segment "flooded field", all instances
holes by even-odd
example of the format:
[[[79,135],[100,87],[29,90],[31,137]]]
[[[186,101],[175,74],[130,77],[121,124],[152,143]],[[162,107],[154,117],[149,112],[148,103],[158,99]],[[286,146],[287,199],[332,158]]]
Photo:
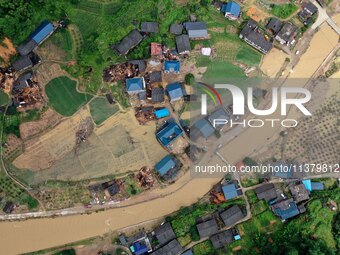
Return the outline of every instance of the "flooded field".
[[[81,123],[90,116],[89,109],[85,108],[77,114],[63,121],[57,126],[42,136],[26,141],[25,152],[14,160],[13,164],[17,167],[20,175],[20,169],[29,169],[33,171],[28,182],[34,184],[50,179],[57,180],[78,180],[101,177],[106,175],[121,174],[132,171],[137,171],[143,166],[153,167],[160,159],[166,155],[166,151],[161,146],[155,138],[155,125],[150,125],[140,126],[134,117],[133,110],[126,113],[119,113],[111,117],[100,126],[94,129],[92,133],[87,139],[87,141],[76,144],[76,134]]]

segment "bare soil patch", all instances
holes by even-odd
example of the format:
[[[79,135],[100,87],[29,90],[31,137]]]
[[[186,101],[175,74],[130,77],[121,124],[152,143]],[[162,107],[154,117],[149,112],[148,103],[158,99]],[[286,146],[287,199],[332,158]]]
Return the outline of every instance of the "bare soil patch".
[[[37,135],[38,134],[46,130],[54,127],[60,122],[61,118],[61,116],[51,109],[49,108],[47,111],[43,112],[43,113],[40,120],[36,121],[22,123],[20,126],[20,135],[23,140],[26,140]]]
[[[16,54],[16,50],[10,39],[7,38],[3,38],[5,39],[0,43],[0,56],[6,63],[10,61],[11,56]]]
[[[265,74],[271,78],[275,78],[278,73],[281,69],[284,63],[286,58],[290,56],[286,55],[283,51],[276,48],[273,48],[270,52],[269,54],[265,55],[265,56],[261,65],[261,69]]]

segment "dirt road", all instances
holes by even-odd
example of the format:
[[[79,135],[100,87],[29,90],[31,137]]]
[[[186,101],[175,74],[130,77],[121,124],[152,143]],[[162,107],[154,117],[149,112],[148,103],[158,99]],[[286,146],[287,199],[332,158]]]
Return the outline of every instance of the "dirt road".
[[[213,185],[218,181],[218,177],[209,179],[203,178],[192,179],[185,185],[181,187],[181,181],[163,190],[162,193],[166,194],[168,190],[173,192],[168,195],[146,202],[122,208],[117,208],[102,212],[85,215],[68,216],[64,217],[39,219],[16,222],[4,222],[0,223],[0,242],[1,252],[8,255],[22,253],[64,244],[99,235],[122,228],[151,220],[168,214],[178,209],[182,206],[187,206],[195,202],[201,197],[208,192]],[[270,135],[278,132],[273,130],[268,133],[263,132],[257,133],[250,130],[241,134],[234,140],[221,149],[220,153],[231,163],[235,163],[261,146],[265,145]],[[337,43],[338,38],[334,37],[327,27],[321,29],[316,35],[318,39],[317,43],[312,43],[311,47],[306,53],[306,57],[317,55],[318,62],[313,60],[313,66],[304,66],[304,69],[297,64],[294,74],[295,77],[306,77],[307,73],[303,70],[311,67],[310,73],[314,73],[317,68],[330,53]],[[216,155],[210,160],[210,164],[222,163]],[[320,45],[329,45],[334,45],[326,50],[320,50]],[[318,36],[319,32],[323,35],[327,32],[330,36]],[[306,61],[301,63],[305,65]],[[304,55],[301,60],[303,61]]]

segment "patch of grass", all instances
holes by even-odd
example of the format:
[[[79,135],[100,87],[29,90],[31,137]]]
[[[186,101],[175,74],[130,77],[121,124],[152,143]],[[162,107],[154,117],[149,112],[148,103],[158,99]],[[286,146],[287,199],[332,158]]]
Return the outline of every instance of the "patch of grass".
[[[189,244],[192,240],[190,234],[188,234],[184,236],[178,238],[178,240],[182,247],[184,247]]]
[[[136,181],[134,177],[134,175],[129,175],[124,181],[124,187],[126,192],[129,196],[133,196],[138,194],[142,192],[142,189],[138,186]]]
[[[234,78],[240,78],[245,77],[245,75],[241,68],[231,64],[232,63],[226,62],[214,61],[214,62],[209,63],[207,71],[204,73],[203,78],[204,81],[210,84],[222,83],[226,83],[226,82],[231,80]]]
[[[74,114],[77,110],[92,98],[92,96],[84,93],[79,93],[76,89],[76,82],[72,80],[65,76],[64,76],[53,79],[46,86],[46,94],[49,99],[49,105],[59,113],[64,116],[70,116]]]
[[[120,81],[118,81],[117,84],[112,85],[111,90],[115,98],[122,107],[126,108],[130,107],[130,103],[129,98],[126,92],[125,91],[125,86],[124,82]]]
[[[9,102],[9,98],[7,94],[2,90],[0,90],[0,106],[3,106],[8,104]]]
[[[260,63],[262,56],[260,53],[251,48],[247,46],[243,46],[238,52],[236,56],[236,60],[239,62],[240,62],[249,66],[258,66]]]
[[[73,58],[73,43],[71,35],[69,30],[67,29],[61,29],[59,30],[51,36],[51,41],[57,46],[64,50],[67,55],[66,56],[66,60],[69,60]]]
[[[208,255],[213,254],[214,249],[210,240],[208,240],[203,242],[202,242],[194,246],[193,247],[192,249],[194,254],[197,255]]]
[[[93,119],[96,124],[98,125],[102,123],[108,118],[112,115],[119,111],[119,107],[118,105],[110,104],[107,100],[106,98],[100,97],[101,98],[96,98],[90,102],[89,107],[90,105],[90,111]]]
[[[250,204],[253,204],[257,202],[258,200],[257,196],[256,195],[254,190],[247,190],[249,191],[245,191],[247,192],[245,193],[247,197]]]
[[[22,114],[22,118],[21,121],[24,122],[36,121],[40,119],[41,118],[41,114],[40,110],[36,109],[31,110],[27,111]]]
[[[265,200],[261,200],[251,205],[251,211],[253,215],[258,215],[258,214],[262,213],[268,209],[269,209],[268,205]]]
[[[289,17],[295,12],[298,10],[298,6],[292,3],[289,3],[285,4],[279,4],[281,5],[273,4],[271,6],[271,13],[275,16],[282,19],[285,19]]]

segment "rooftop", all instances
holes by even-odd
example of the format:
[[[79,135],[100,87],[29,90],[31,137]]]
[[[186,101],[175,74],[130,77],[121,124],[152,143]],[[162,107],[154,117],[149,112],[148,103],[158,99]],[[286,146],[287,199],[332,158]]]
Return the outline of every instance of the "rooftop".
[[[177,50],[179,54],[185,53],[191,51],[190,41],[189,40],[189,36],[187,35],[181,35],[176,37],[176,44]]]
[[[180,69],[180,61],[176,60],[166,60],[164,63],[164,71],[166,72],[170,72],[179,73]]]
[[[182,86],[178,83],[174,83],[169,85],[166,87],[166,90],[170,99],[170,101],[175,101],[181,99],[184,95]]]
[[[186,22],[185,24],[184,22],[184,27],[185,27],[188,33],[189,38],[204,38],[208,37],[207,26],[205,22]]]
[[[317,11],[318,13],[318,9],[313,3],[309,2],[305,4],[304,9],[310,13],[312,15],[316,13]]]
[[[155,234],[158,241],[160,245],[162,245],[169,242],[170,241],[176,238],[175,234],[170,224],[170,223],[167,222],[160,226],[155,229]]]
[[[159,31],[159,24],[156,22],[142,22],[141,25],[141,30],[142,32],[151,33],[158,33]]]
[[[53,24],[47,21],[44,21],[35,31],[31,36],[31,40],[32,39],[38,44],[42,43],[54,30],[54,28]]]
[[[272,17],[267,25],[267,29],[269,29],[275,34],[279,32],[283,24],[283,22],[278,19],[273,17],[273,19]]]
[[[268,202],[273,199],[277,198],[277,195],[276,190],[274,184],[270,183],[262,185],[261,186],[256,188],[255,191],[259,200],[263,199]]]
[[[235,185],[233,182],[232,184],[224,185],[223,184],[222,189],[225,199],[232,199],[238,196],[237,190]]]
[[[302,182],[301,184],[295,185],[290,186],[290,190],[293,196],[296,203],[298,203],[309,199],[309,193],[306,188],[304,184]]]
[[[155,255],[178,255],[182,250],[182,248],[180,244],[177,240],[176,238],[161,248],[150,254]]]
[[[297,28],[296,26],[289,22],[286,22],[282,27],[280,31],[278,33],[275,38],[279,40],[283,40],[279,42],[283,43],[288,43],[294,38],[296,34]]]
[[[27,55],[25,56],[21,56],[18,60],[13,63],[13,68],[17,71],[19,71],[24,70],[33,66],[33,62],[32,62],[30,57]]]
[[[215,111],[211,114],[209,115],[208,119],[212,126],[213,124],[214,126],[214,120],[219,119],[224,119],[229,120],[230,118],[230,117],[226,110],[225,109],[220,107],[220,108]],[[224,126],[222,126],[217,126],[214,128],[220,128]]]
[[[29,40],[24,42],[17,47],[17,50],[21,56],[23,56],[27,55],[35,49],[38,45],[33,39],[29,39]]]
[[[146,68],[146,64],[144,60],[131,60],[127,62],[130,64],[132,64],[138,66],[138,71],[140,72],[144,72]]]
[[[150,83],[158,82],[162,82],[162,72],[160,71],[155,71],[151,73],[150,74]]]
[[[229,2],[225,4],[223,4],[221,8],[221,12],[225,13],[229,13],[234,16],[237,17],[240,15],[241,9],[240,5],[236,3],[231,1],[232,2]]]
[[[220,212],[220,217],[221,217],[226,227],[231,227],[246,216],[244,214],[238,205],[235,205],[230,208],[221,213]]]
[[[170,170],[176,167],[176,163],[171,156],[172,155],[167,155],[160,161],[155,165],[155,168],[161,176],[163,176],[167,174]]]
[[[142,77],[140,78],[131,78],[126,80],[126,89],[128,93],[137,93],[143,91],[144,91],[145,87],[144,82],[144,78]]]
[[[250,19],[241,31],[240,34],[240,38],[243,39],[249,44],[261,52],[265,54],[270,51],[273,46],[271,41],[266,39],[266,37],[261,33],[257,30],[257,22],[251,19]]]
[[[164,89],[162,88],[160,88],[156,87],[158,88],[153,88],[151,92],[151,101],[154,102],[163,102],[164,100]]]
[[[280,202],[273,205],[272,208],[275,214],[279,216],[282,220],[285,220],[293,217],[299,214],[300,213],[297,205],[295,201],[294,201],[292,197],[291,199],[284,200]]]
[[[179,35],[182,34],[183,30],[183,25],[174,23],[174,25],[173,23],[170,27],[170,33],[175,35]]]
[[[173,122],[174,123],[168,123],[156,133],[157,138],[161,144],[165,147],[169,146],[173,142],[180,136],[181,136],[183,131],[182,130],[177,124]]]
[[[168,117],[170,114],[169,110],[166,108],[163,108],[155,110],[155,114],[157,119],[162,119],[160,118]]]
[[[121,55],[125,55],[132,49],[138,45],[143,39],[143,37],[139,31],[135,29],[136,30],[132,30],[126,37],[125,36],[122,40],[115,48]]]
[[[208,237],[218,232],[218,228],[217,223],[215,219],[211,219],[211,220],[206,221],[202,223],[197,224],[196,226],[200,236],[200,238]]]
[[[234,240],[234,238],[231,230],[227,230],[222,232],[221,232],[212,236],[211,237],[210,239],[214,248],[217,249],[224,247],[225,245],[233,242]]]
[[[211,124],[210,125],[209,121],[204,118],[199,120],[194,124],[194,127],[198,129],[202,135],[206,138],[210,137],[215,131]]]

